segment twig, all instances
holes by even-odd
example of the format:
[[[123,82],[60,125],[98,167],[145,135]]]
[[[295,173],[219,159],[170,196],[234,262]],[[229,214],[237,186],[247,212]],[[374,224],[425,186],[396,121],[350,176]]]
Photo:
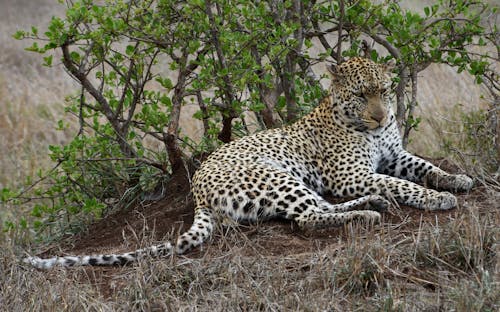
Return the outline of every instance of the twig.
[[[340,14],[338,20],[338,31],[337,29],[338,35],[338,42],[337,46],[336,59],[339,65],[340,64],[342,63],[342,36],[345,11],[344,6],[344,0],[340,0],[339,3],[339,8]]]
[[[121,126],[108,102],[101,92],[97,90],[84,73],[77,68],[72,61],[71,58],[68,45],[68,42],[61,46],[63,54],[63,63],[72,76],[76,78],[81,83],[82,87],[94,97],[100,105],[100,110],[107,118],[114,130],[121,149],[124,154],[128,156],[137,156],[136,152],[127,142]]]
[[[408,112],[406,117],[406,121],[403,138],[403,146],[406,147],[408,143],[409,139],[409,135],[411,130],[414,126],[413,124],[410,124],[409,119],[413,116],[414,110],[417,104],[417,80],[418,74],[414,66],[410,71],[411,75],[411,99],[409,104],[408,105]]]

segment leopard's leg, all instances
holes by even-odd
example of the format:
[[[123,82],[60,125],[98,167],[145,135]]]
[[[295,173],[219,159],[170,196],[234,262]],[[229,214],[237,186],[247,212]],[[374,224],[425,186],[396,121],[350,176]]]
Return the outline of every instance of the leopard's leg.
[[[432,170],[428,171],[424,179],[424,183],[436,189],[441,190],[447,190],[455,192],[462,192],[469,191],[473,186],[473,180],[469,177],[465,175],[461,174],[449,174],[436,167]]]
[[[281,169],[266,164],[252,163],[242,163],[218,171],[218,176],[212,176],[210,180],[200,176],[194,178],[194,195],[197,205],[208,205],[217,211],[237,221],[250,221],[264,220],[274,217],[281,217],[296,221],[305,226],[307,223],[320,226],[339,225],[354,219],[364,219],[371,222],[379,219],[380,214],[374,210],[384,211],[390,204],[380,196],[367,196],[340,204],[333,205],[324,200],[319,194],[307,187],[304,182]],[[358,211],[350,211],[355,209],[362,209]],[[209,186],[201,188],[205,184]]]
[[[193,223],[188,231],[185,232],[178,237],[176,245],[176,253],[181,254],[203,243],[210,237],[212,233],[216,223],[214,214],[212,208],[202,207],[195,207],[195,213]]]
[[[322,228],[339,226],[355,220],[359,220],[371,224],[380,222],[381,214],[377,211],[383,211],[388,208],[389,202],[382,197],[377,195],[363,196],[363,197],[338,204],[330,204],[315,193],[311,191],[310,197],[304,203],[297,206],[292,204],[287,206],[285,210],[279,212],[280,215],[288,219],[295,220],[301,228]],[[309,189],[305,188],[304,191]]]
[[[362,181],[354,188],[345,181],[337,181],[336,187],[335,191],[341,193],[352,196],[361,196],[371,194],[377,194],[382,195],[387,198],[394,198],[399,204],[406,205],[421,209],[436,210],[443,210],[450,209],[457,206],[457,199],[453,194],[446,192],[441,192],[423,187],[413,182],[381,174],[366,172],[361,172],[356,175],[355,180]]]
[[[386,199],[378,195],[371,195],[337,204],[330,204],[319,195],[301,183],[293,193],[294,195],[299,190],[307,195],[302,198],[303,202],[291,200],[276,210],[277,214],[285,218],[296,221],[301,228],[320,228],[340,226],[347,223],[355,220],[359,220],[371,224],[380,222],[381,216],[379,212],[387,210],[390,204]],[[290,194],[283,196],[290,199]],[[279,205],[284,202],[278,202]]]
[[[450,174],[435,166],[429,162],[411,154],[406,151],[402,150],[396,157],[389,161],[385,161],[377,171],[384,174],[415,182],[421,182],[436,189],[459,192],[471,190],[473,183],[471,178],[465,175],[459,174],[458,175]]]
[[[349,222],[360,220],[365,223],[372,224],[380,222],[381,216],[379,212],[370,210],[359,210],[333,213],[325,212],[321,209],[316,209],[315,207],[311,207],[293,219],[295,220],[301,228],[322,228],[340,226]]]
[[[352,200],[338,204],[331,204],[322,199],[318,203],[319,208],[324,212],[330,213],[345,212],[355,210],[373,210],[377,211],[382,212],[387,210],[390,204],[388,200],[383,197],[379,195],[367,195],[362,197]]]

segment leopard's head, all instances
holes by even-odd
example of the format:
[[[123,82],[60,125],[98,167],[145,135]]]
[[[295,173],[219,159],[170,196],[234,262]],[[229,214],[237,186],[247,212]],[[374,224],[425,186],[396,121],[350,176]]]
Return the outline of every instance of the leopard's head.
[[[348,60],[337,66],[331,66],[330,71],[332,78],[331,92],[337,105],[336,110],[336,118],[341,118],[343,122],[361,131],[377,129],[386,125],[389,119],[391,87],[391,78],[390,74],[392,69],[391,65],[386,65],[378,64],[368,59],[356,57]]]

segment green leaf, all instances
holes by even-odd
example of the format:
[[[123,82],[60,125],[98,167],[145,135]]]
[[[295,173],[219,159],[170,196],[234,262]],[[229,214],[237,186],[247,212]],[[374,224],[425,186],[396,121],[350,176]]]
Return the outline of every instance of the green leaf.
[[[79,63],[81,58],[79,53],[75,51],[71,51],[70,54],[71,59],[76,63]]]
[[[435,15],[439,8],[439,4],[435,4],[431,6],[432,14],[433,15]]]
[[[42,211],[41,206],[37,204],[37,205],[34,206],[31,212],[31,216],[39,218],[43,217],[42,216]]]
[[[430,15],[430,8],[428,7],[424,7],[424,12],[427,17]]]
[[[60,131],[65,129],[64,122],[63,120],[59,120],[58,119],[57,124],[56,130],[59,130]]]
[[[259,102],[254,102],[249,105],[249,109],[254,112],[259,112],[265,109],[265,105],[263,103]]]
[[[13,222],[11,221],[5,221],[4,223],[4,227],[3,232],[7,232],[11,231],[15,229],[15,226]]]
[[[158,77],[157,76],[156,81],[160,83],[162,87],[163,87],[169,91],[169,90],[173,89],[173,85],[172,80],[166,77]]]
[[[17,40],[20,40],[25,38],[26,34],[26,32],[21,30],[16,31],[13,35],[13,38]]]
[[[53,59],[53,55],[50,55],[46,57],[43,57],[44,62],[43,65],[44,66],[50,67],[52,64]]]
[[[28,226],[27,220],[23,217],[22,217],[19,222],[19,224],[22,229],[26,229]]]
[[[14,196],[14,192],[7,188],[3,188],[0,193],[0,200],[1,202],[5,202],[12,198]]]
[[[33,226],[35,230],[38,230],[43,227],[43,222],[39,220],[35,220],[33,223]]]
[[[160,102],[167,107],[171,107],[172,106],[172,102],[170,98],[171,97],[165,96],[161,96],[160,98]]]
[[[39,47],[37,42],[35,42],[29,47],[24,49],[27,51],[35,52],[39,53],[43,53]]]
[[[202,120],[204,116],[202,111],[200,110],[196,111],[193,115],[193,119],[194,118],[198,120]]]
[[[126,50],[127,51],[125,51],[128,56],[132,56],[133,55],[135,51],[135,47],[132,45],[127,45]]]

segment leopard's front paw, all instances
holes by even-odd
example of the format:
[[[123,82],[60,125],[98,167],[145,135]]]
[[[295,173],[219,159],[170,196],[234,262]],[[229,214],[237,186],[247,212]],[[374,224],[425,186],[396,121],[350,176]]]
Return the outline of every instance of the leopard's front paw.
[[[387,211],[390,205],[389,201],[383,197],[379,195],[371,195],[368,202],[367,201],[366,208],[368,210],[373,210],[379,212],[383,212]]]
[[[375,224],[379,224],[381,220],[381,216],[379,212],[374,211],[370,210],[361,210],[357,211],[354,211],[350,212],[353,220],[357,220],[361,221],[366,224],[371,224],[371,225]]]
[[[461,192],[468,191],[472,188],[473,184],[473,180],[469,177],[465,175],[459,174],[458,175],[444,174],[437,172],[431,172],[426,175],[425,180],[426,184],[428,184],[439,190],[445,190],[457,192]]]
[[[429,210],[447,210],[453,208],[457,206],[457,198],[452,194],[448,192],[441,192],[427,197],[425,204],[425,208]]]
[[[462,192],[469,191],[473,186],[473,180],[469,177],[465,175],[460,174],[458,175],[453,175],[452,177],[454,181],[454,186],[453,190],[457,192]]]

